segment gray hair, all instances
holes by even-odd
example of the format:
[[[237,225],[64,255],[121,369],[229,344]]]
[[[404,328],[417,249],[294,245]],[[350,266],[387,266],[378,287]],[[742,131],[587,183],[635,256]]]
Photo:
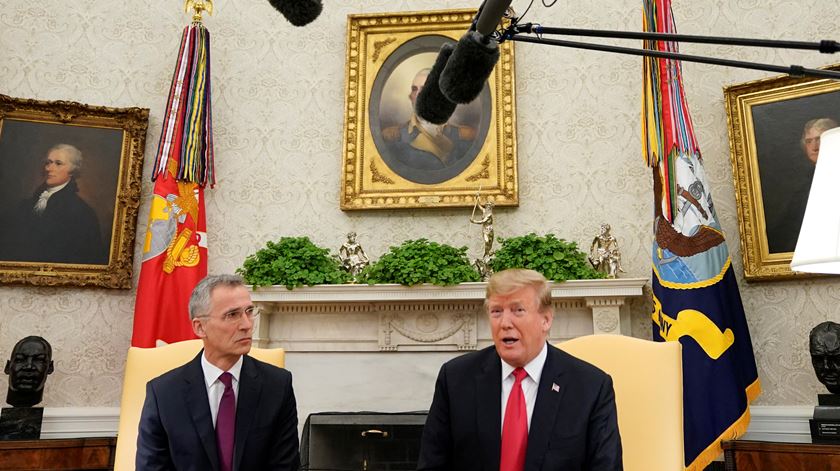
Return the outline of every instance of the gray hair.
[[[814,129],[818,130],[821,133],[834,128],[838,127],[838,123],[834,120],[830,118],[818,118],[807,121],[804,126],[802,136],[804,142],[805,136],[809,130]]]
[[[210,310],[210,300],[213,290],[219,286],[233,287],[246,286],[242,276],[230,274],[222,274],[220,275],[209,275],[200,281],[193,290],[189,300],[189,310],[190,320],[208,315]]]
[[[81,170],[83,159],[82,152],[76,147],[69,144],[61,143],[52,147],[48,150],[47,155],[54,151],[62,151],[67,155],[69,162],[72,166],[72,176],[78,176]]]

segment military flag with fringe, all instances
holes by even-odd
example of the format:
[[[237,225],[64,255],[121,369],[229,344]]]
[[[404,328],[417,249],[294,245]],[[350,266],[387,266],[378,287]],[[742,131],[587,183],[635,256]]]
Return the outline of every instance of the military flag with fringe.
[[[748,326],[725,239],[718,220],[685,96],[680,62],[672,59],[645,57],[643,68],[643,102],[642,106],[643,154],[652,171],[654,184],[654,240],[652,248],[653,336],[656,341],[677,341],[682,344],[683,358],[684,424],[685,470],[702,470],[722,452],[721,441],[738,437],[746,431],[750,419],[749,404],[761,393]],[[643,23],[646,32],[676,33],[670,0],[644,0]],[[645,41],[645,48],[677,53],[677,43],[665,41]]]
[[[154,186],[143,250],[143,257],[136,298],[132,347],[150,347],[195,338],[188,316],[188,301],[194,287],[207,273],[207,254],[204,188],[207,183],[214,184],[212,127],[210,89],[210,34],[200,21],[195,21],[184,30],[166,107],[160,139],[152,174]]]

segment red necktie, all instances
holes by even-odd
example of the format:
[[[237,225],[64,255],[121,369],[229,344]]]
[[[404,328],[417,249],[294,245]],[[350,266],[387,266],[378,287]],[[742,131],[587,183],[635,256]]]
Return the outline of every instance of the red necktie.
[[[235,422],[235,398],[232,386],[232,376],[229,372],[225,372],[218,377],[225,387],[219,406],[216,424],[216,435],[220,465],[221,471],[231,471],[233,462]]]
[[[523,471],[527,446],[528,431],[527,422],[527,408],[521,385],[522,380],[528,375],[522,367],[514,369],[513,373],[515,380],[506,405],[501,442],[501,448],[500,471]]]

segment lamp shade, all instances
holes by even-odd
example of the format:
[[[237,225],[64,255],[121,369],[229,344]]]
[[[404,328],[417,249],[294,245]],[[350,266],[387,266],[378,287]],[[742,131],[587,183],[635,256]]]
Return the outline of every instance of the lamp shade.
[[[790,268],[794,271],[833,274],[840,274],[840,198],[838,198],[838,186],[840,186],[840,128],[835,128],[824,132],[820,138],[820,150],[805,213]]]

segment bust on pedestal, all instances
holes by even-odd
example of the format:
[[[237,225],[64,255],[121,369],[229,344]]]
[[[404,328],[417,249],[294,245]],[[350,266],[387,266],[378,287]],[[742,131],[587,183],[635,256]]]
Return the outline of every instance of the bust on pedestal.
[[[840,324],[828,321],[820,324],[813,328],[809,337],[810,352],[814,369],[818,380],[825,385],[831,394],[818,394],[818,404],[815,408],[813,417],[810,421],[811,434],[813,442],[840,442]]]
[[[40,434],[43,415],[43,408],[34,406],[41,402],[46,378],[54,369],[51,346],[44,338],[37,336],[29,336],[22,339],[15,344],[10,357],[5,366],[4,373],[9,375],[9,385],[6,402],[13,407],[0,410],[0,440],[23,440],[40,438]]]

